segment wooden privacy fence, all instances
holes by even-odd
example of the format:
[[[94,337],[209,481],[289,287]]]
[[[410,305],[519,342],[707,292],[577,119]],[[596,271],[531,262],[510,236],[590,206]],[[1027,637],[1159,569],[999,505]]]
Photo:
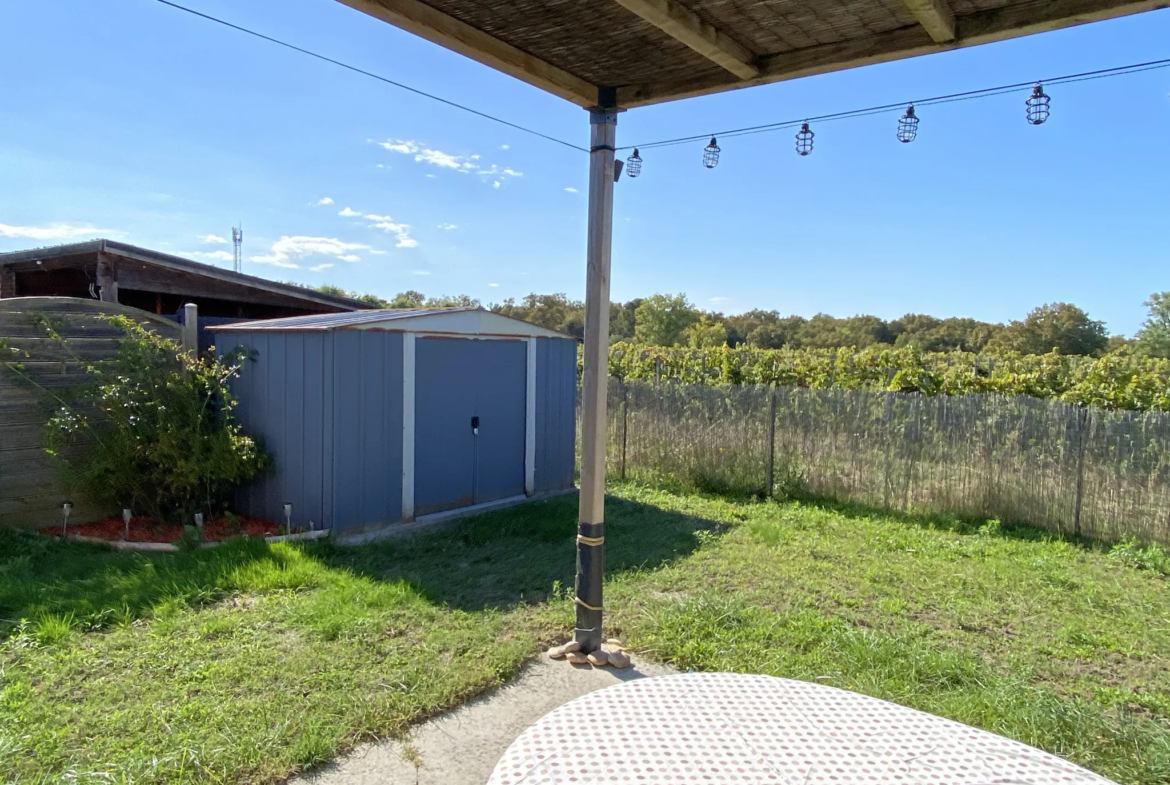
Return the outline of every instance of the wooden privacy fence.
[[[141,310],[111,302],[61,297],[0,298],[0,348],[0,380],[0,526],[45,526],[60,521],[60,505],[67,497],[75,505],[69,521],[82,523],[112,511],[98,509],[84,499],[72,495],[60,484],[59,469],[45,452],[45,426],[52,411],[54,396],[87,379],[83,364],[113,355],[122,333],[102,317],[106,315],[126,315],[166,337],[179,340],[181,332],[180,324]],[[49,336],[52,329],[68,343],[65,347]]]
[[[613,475],[651,482],[674,482],[702,490],[780,494],[804,491],[814,496],[909,511],[942,512],[1021,523],[1108,540],[1130,537],[1170,544],[1170,414],[1102,411],[1031,398],[986,395],[940,396],[852,390],[625,383],[614,380],[610,388],[609,469]]]

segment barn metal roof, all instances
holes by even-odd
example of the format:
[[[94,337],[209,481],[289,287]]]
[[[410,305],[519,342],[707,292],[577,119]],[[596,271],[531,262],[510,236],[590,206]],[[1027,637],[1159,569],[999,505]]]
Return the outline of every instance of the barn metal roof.
[[[0,253],[0,267],[44,260],[101,253],[105,253],[168,269],[274,293],[312,303],[341,308],[351,311],[373,308],[370,304],[349,298],[325,293],[304,287],[270,280],[194,261],[189,259],[107,239],[97,239],[90,241],[12,252]]]
[[[629,108],[1001,40],[1166,7],[1166,0],[338,0],[343,3],[580,105]]]
[[[329,331],[341,329],[402,331],[462,335],[572,338],[568,335],[476,307],[454,307],[450,308],[387,310],[312,315],[235,323],[208,327],[217,332],[296,331]]]

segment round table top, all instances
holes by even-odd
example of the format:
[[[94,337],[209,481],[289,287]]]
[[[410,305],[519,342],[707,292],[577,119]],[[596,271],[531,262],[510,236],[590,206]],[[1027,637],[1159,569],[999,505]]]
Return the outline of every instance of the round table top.
[[[1059,758],[994,734],[867,696],[822,685],[758,675],[691,673],[625,682],[581,697],[551,712],[518,737],[498,763],[488,785],[536,785],[540,783],[780,783],[787,785],[847,785],[853,783],[896,783],[900,785],[1024,785],[1100,785],[1110,781]]]

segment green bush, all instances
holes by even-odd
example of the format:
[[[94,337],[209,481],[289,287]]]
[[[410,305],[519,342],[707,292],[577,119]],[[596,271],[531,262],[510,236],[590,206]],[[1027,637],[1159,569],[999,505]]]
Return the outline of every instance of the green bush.
[[[245,434],[232,415],[236,404],[228,382],[239,374],[247,358],[242,349],[221,358],[184,353],[175,341],[161,338],[127,317],[117,316],[108,319],[125,334],[114,357],[85,367],[93,379],[55,412],[48,424],[50,452],[61,459],[66,482],[99,504],[184,523],[195,510],[219,510],[231,489],[253,479],[268,465],[268,458],[257,440]]]
[[[609,375],[628,381],[661,379],[686,384],[729,385],[768,385],[809,388],[835,388],[947,395],[986,393],[1009,396],[1023,395],[1115,410],[1170,411],[1170,360],[1128,354],[1124,349],[1096,358],[1051,353],[1043,355],[1007,353],[992,357],[966,352],[927,353],[914,348],[871,347],[862,349],[759,349],[750,347],[698,349],[638,345],[620,342],[610,347]]]

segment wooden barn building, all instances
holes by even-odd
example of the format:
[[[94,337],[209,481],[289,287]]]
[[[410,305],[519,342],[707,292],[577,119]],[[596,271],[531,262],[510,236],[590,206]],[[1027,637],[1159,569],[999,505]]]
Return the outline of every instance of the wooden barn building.
[[[197,304],[201,323],[206,318],[209,323],[348,312],[373,308],[366,303],[265,279],[110,240],[101,239],[80,243],[0,254],[0,298],[57,296],[92,299],[118,303],[161,315],[176,315],[187,302]]]

